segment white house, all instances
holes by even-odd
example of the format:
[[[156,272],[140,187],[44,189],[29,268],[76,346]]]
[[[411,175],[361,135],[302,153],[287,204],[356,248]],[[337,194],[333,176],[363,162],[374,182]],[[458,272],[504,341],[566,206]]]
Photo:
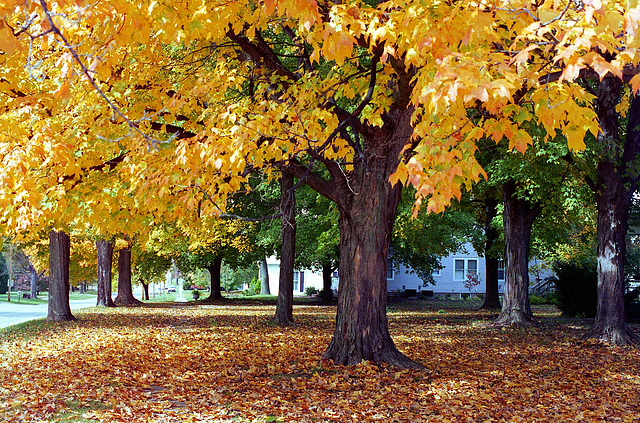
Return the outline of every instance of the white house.
[[[475,294],[483,294],[485,290],[486,278],[484,257],[480,257],[473,249],[470,243],[459,251],[441,259],[443,268],[433,274],[435,285],[429,284],[425,287],[422,280],[407,267],[400,265],[398,270],[394,270],[393,255],[390,256],[387,272],[387,292],[400,292],[419,293],[423,291],[428,291],[436,296],[448,295],[459,296],[466,293]],[[306,287],[315,287],[319,292],[322,288],[322,276],[321,272],[309,269],[297,269],[294,273],[294,295],[304,295]],[[271,295],[277,295],[278,291],[279,269],[279,260],[271,256],[267,261]],[[552,274],[549,270],[530,273],[530,280],[532,285]],[[500,261],[498,273],[500,292],[503,292],[504,276],[504,262]],[[464,285],[470,274],[476,274],[479,283],[470,289]],[[337,290],[338,279],[336,271],[332,280],[332,289]],[[534,270],[537,263],[534,259],[530,265],[530,269]]]
[[[295,269],[294,274],[294,295],[300,296],[304,294],[307,287],[313,287],[320,291],[323,289],[322,273],[318,270],[304,269]],[[270,291],[272,295],[278,295],[279,287],[279,268],[280,262],[276,257],[272,256],[272,257],[267,258],[267,265]],[[337,290],[337,277],[332,280],[332,289]]]

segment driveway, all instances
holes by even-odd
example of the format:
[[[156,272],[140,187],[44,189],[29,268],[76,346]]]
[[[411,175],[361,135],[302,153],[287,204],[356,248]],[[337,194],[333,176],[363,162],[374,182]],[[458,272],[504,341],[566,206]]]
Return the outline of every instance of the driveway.
[[[38,304],[36,305],[22,304],[15,302],[0,302],[0,328],[2,328],[28,321],[47,317],[48,313],[48,304]],[[80,300],[74,300],[70,301],[71,310],[75,310],[83,308],[94,307],[96,306],[96,297],[88,299]]]

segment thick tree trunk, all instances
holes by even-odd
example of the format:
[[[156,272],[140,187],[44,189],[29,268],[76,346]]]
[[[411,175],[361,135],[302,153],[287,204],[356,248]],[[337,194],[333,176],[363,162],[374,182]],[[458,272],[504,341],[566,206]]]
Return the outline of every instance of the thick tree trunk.
[[[282,214],[281,223],[282,248],[281,255],[279,277],[279,290],[277,300],[275,316],[274,318],[276,323],[281,326],[286,326],[294,324],[293,315],[293,281],[295,250],[295,236],[296,232],[295,209],[294,176],[287,172],[283,172],[280,181]]]
[[[133,296],[131,278],[131,249],[127,247],[119,250],[118,253],[118,293],[114,301],[117,306],[136,306],[142,303]]]
[[[268,266],[265,256],[260,262],[260,271],[259,271],[261,287],[260,295],[271,295],[269,283]]]
[[[96,242],[97,253],[98,257],[97,297],[97,306],[111,307],[115,307],[115,304],[112,299],[111,287],[112,279],[112,269],[113,253],[114,247],[112,242],[103,239]]]
[[[37,287],[38,275],[36,269],[35,269],[32,264],[29,269],[30,287],[30,298],[32,299],[36,299],[37,297]]]
[[[222,255],[217,255],[212,263],[205,268],[210,272],[211,290],[210,295],[203,302],[214,302],[222,300],[221,287],[221,270],[223,258]]]
[[[626,253],[625,237],[628,227],[628,216],[633,194],[637,185],[636,169],[628,169],[636,158],[640,150],[640,134],[638,130],[640,123],[640,100],[634,95],[630,109],[626,140],[623,146],[618,133],[618,118],[615,110],[620,94],[621,83],[616,78],[604,78],[600,84],[598,104],[598,113],[600,124],[600,131],[598,139],[604,148],[604,153],[597,167],[597,179],[595,196],[598,214],[597,243],[598,300],[596,317],[593,325],[586,334],[585,338],[593,338],[617,345],[626,345],[638,342],[638,338],[629,328],[626,323],[624,305],[624,264]]]
[[[322,267],[323,289],[321,294],[322,302],[326,304],[330,304],[333,300],[332,281],[333,266],[329,263],[323,263]]]
[[[49,289],[48,312],[47,320],[60,321],[72,321],[77,319],[71,313],[69,302],[69,270],[70,248],[70,236],[63,231],[59,231],[51,230],[50,235],[49,246],[50,250],[49,255]]]
[[[516,196],[517,186],[515,182],[509,181],[503,185],[504,209],[503,213],[506,249],[505,258],[505,281],[504,298],[501,313],[496,320],[495,324],[512,325],[528,325],[534,323],[533,315],[530,307],[528,291],[529,287],[529,248],[531,231],[534,220],[539,214],[542,208],[538,205],[531,205],[526,199],[521,199]]]
[[[499,296],[498,267],[499,261],[493,254],[494,245],[499,235],[498,231],[492,226],[492,220],[497,214],[497,201],[492,198],[485,200],[485,216],[484,229],[486,238],[484,251],[485,263],[485,273],[486,277],[485,286],[485,295],[484,302],[482,306],[483,309],[499,309],[501,306]]]
[[[410,138],[412,131],[410,123],[411,110],[404,109],[388,113],[384,127],[370,130],[365,135],[366,153],[361,160],[356,160],[348,182],[340,187],[342,191],[336,197],[339,212],[340,248],[339,275],[340,279],[336,325],[333,338],[323,357],[341,365],[354,365],[366,360],[402,368],[420,368],[421,366],[400,353],[390,336],[386,311],[387,301],[387,289],[386,272],[393,224],[401,192],[401,185],[390,186],[389,178],[396,170],[400,161],[400,150]]]

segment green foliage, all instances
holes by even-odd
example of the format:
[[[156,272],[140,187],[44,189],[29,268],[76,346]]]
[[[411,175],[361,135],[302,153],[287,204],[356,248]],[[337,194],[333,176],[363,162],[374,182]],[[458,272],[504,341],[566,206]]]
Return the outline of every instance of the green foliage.
[[[545,305],[549,304],[554,305],[558,305],[557,295],[549,293],[550,294],[541,295],[537,295],[533,294],[529,296],[530,304],[533,305]]]
[[[432,274],[441,268],[440,258],[461,249],[466,242],[481,236],[480,230],[472,214],[452,207],[439,214],[428,213],[422,210],[416,218],[412,218],[412,207],[414,195],[414,189],[404,189],[395,222],[392,243],[393,266],[398,270],[399,265],[403,264],[417,274],[423,281],[424,286],[435,283]]]
[[[195,289],[192,292],[192,293],[194,300],[198,300],[200,298],[200,294],[199,290]]]
[[[318,294],[319,292],[317,288],[310,286],[305,289],[305,294],[306,296],[310,296]]]
[[[260,291],[260,283],[258,277],[259,268],[255,264],[247,267],[231,268],[225,263],[223,263],[221,273],[221,284],[225,291],[234,291],[240,289],[247,282],[251,287],[251,281],[257,280],[258,294]]]
[[[562,262],[556,262],[553,267],[554,271],[556,275],[553,279],[556,286],[558,306],[564,315],[570,317],[591,317],[595,316],[597,307],[597,267],[594,260],[583,260],[585,261]]]

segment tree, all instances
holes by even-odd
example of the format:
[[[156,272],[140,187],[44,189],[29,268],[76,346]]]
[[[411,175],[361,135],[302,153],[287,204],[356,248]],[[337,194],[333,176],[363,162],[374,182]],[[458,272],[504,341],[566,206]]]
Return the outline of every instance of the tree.
[[[294,323],[293,314],[293,278],[294,274],[296,242],[296,221],[295,217],[296,209],[296,203],[294,183],[294,176],[286,172],[283,172],[280,181],[282,215],[281,220],[281,232],[282,242],[279,276],[279,289],[276,306],[276,310],[274,318],[277,324],[281,326],[287,326]]]
[[[269,282],[268,269],[266,257],[262,257],[260,261],[260,268],[259,272],[261,289],[260,290],[260,295],[271,295]]]
[[[113,242],[105,239],[102,239],[96,242],[96,246],[98,258],[97,296],[97,306],[113,307],[116,305],[113,301],[111,292],[113,251],[114,249]]]
[[[413,1],[324,3],[283,0],[213,4],[113,1],[108,10],[98,5],[80,11],[65,3],[26,4],[13,0],[3,3],[0,49],[7,55],[2,87],[9,95],[2,99],[4,138],[13,147],[3,161],[4,174],[19,176],[5,182],[1,207],[10,227],[35,228],[46,216],[68,222],[76,218],[74,181],[97,166],[118,168],[127,181],[121,196],[134,210],[136,205],[172,219],[184,213],[175,203],[206,214],[224,213],[226,197],[239,190],[253,169],[288,169],[308,185],[337,204],[341,237],[340,292],[336,331],[325,357],[345,365],[368,359],[400,366],[416,366],[395,348],[387,330],[385,272],[393,222],[402,183],[416,187],[415,213],[424,201],[429,211],[439,211],[484,173],[474,156],[477,141],[508,139],[510,149],[525,151],[532,140],[523,124],[535,118],[543,123],[548,138],[562,132],[571,150],[584,148],[585,133],[597,133],[597,120],[587,93],[575,80],[579,77],[605,77],[609,73],[638,87],[640,78],[632,79],[638,14],[616,2],[566,4],[547,2],[533,4],[417,3]],[[45,182],[53,188],[29,190],[39,179],[19,177],[50,166]],[[29,192],[29,204],[61,202],[45,210],[22,206],[25,202],[18,192]],[[165,196],[177,200],[167,207]],[[53,147],[43,150],[41,139]],[[146,147],[163,147],[148,153]],[[55,153],[66,160],[52,160]]]
[[[133,296],[131,276],[131,249],[128,245],[118,249],[118,286],[117,295],[114,302],[117,306],[136,306],[142,303]]]
[[[624,275],[624,265],[626,253],[626,244],[625,239],[628,227],[628,220],[633,194],[637,188],[638,176],[637,162],[640,151],[640,100],[634,87],[632,94],[633,98],[629,109],[626,136],[622,137],[618,131],[619,121],[616,109],[621,91],[621,83],[619,79],[610,77],[602,80],[599,85],[598,96],[598,110],[600,129],[597,140],[604,151],[597,166],[597,177],[594,187],[598,215],[597,238],[598,294],[596,320],[585,336],[618,345],[625,345],[638,342],[638,336],[633,333],[626,324],[624,305],[625,284]]]
[[[77,319],[71,313],[69,302],[69,268],[70,246],[70,238],[68,234],[63,231],[51,230],[50,234],[49,249],[49,288],[48,313],[47,320],[60,321],[72,321]]]

